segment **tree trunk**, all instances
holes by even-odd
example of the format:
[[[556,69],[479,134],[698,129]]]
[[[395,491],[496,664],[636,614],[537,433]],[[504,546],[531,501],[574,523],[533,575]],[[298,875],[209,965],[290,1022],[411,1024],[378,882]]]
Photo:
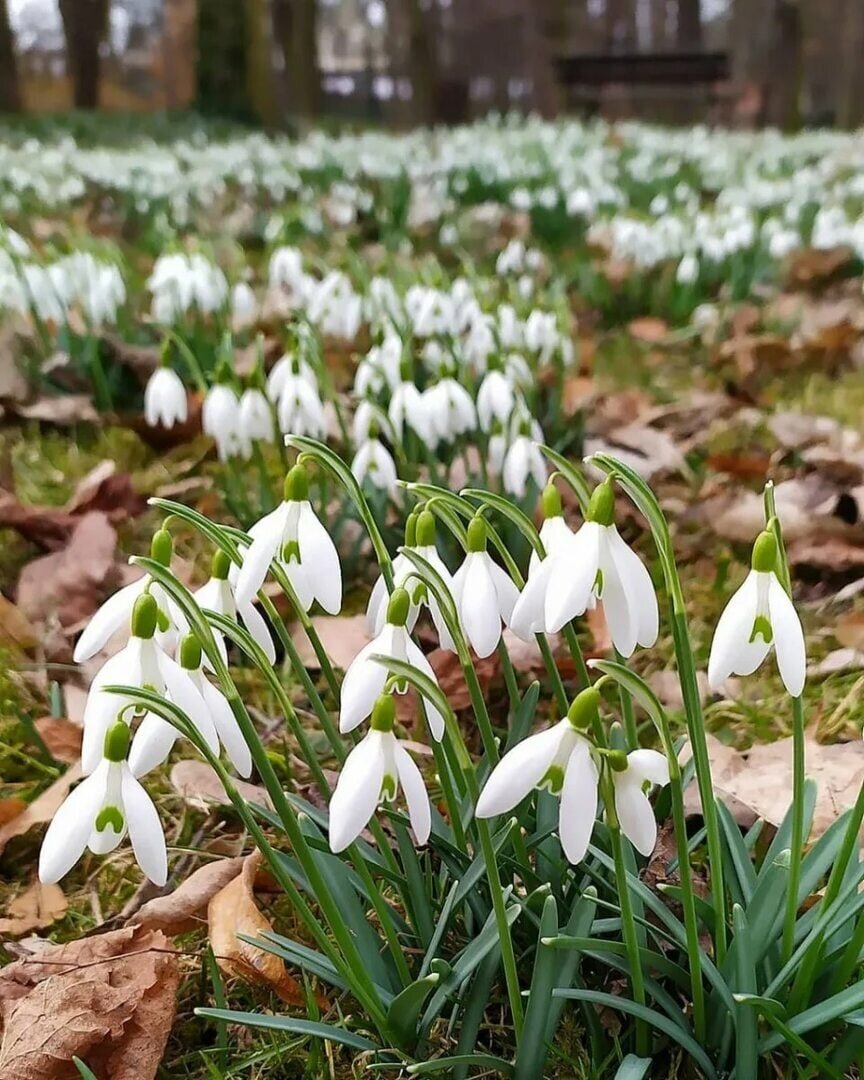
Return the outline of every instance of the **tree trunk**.
[[[843,40],[843,52],[837,106],[837,121],[840,126],[853,128],[864,124],[864,64],[861,59],[864,55],[864,6],[860,0],[846,0],[842,30]]]
[[[0,0],[0,112],[15,112],[21,109],[21,100],[13,33],[9,19],[7,4],[6,0]]]
[[[271,25],[266,0],[248,0],[244,3],[246,51],[246,91],[252,113],[264,126],[273,127],[278,117],[278,111],[275,90],[271,48]]]
[[[680,49],[688,51],[698,50],[702,47],[703,38],[700,0],[678,0],[677,23],[677,44]]]
[[[771,36],[770,59],[766,91],[766,119],[768,123],[786,130],[795,130],[800,124],[800,96],[803,60],[803,34],[801,8],[798,0],[773,0],[771,15]]]
[[[605,28],[606,50],[612,52],[629,52],[635,48],[638,36],[636,27],[635,0],[606,0],[605,11]]]
[[[411,76],[413,91],[413,108],[415,121],[421,124],[433,124],[437,118],[438,66],[433,33],[421,6],[419,0],[406,0],[407,9],[408,49],[408,70]]]
[[[98,106],[100,70],[100,49],[107,32],[110,0],[58,0],[66,44],[67,64],[72,80],[74,105],[78,108],[94,108]]]
[[[282,52],[290,87],[294,114],[306,121],[315,120],[321,113],[321,78],[318,57],[317,16],[317,0],[270,0],[274,32]]]

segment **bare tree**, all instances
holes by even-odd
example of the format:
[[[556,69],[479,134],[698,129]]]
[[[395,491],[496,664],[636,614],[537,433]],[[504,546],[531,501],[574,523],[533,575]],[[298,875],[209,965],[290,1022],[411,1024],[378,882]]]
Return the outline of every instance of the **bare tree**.
[[[842,27],[843,54],[841,60],[838,95],[837,121],[840,125],[852,128],[864,123],[864,64],[861,59],[864,55],[864,4],[859,0],[845,0]]]
[[[800,120],[800,97],[803,63],[803,30],[801,5],[799,0],[772,0],[770,8],[770,36],[768,78],[766,83],[765,118],[768,123],[788,130],[798,127]]]
[[[110,0],[58,0],[66,44],[67,64],[72,80],[74,105],[79,108],[95,108],[98,104],[100,75],[100,51],[107,34]]]
[[[21,110],[21,100],[13,33],[9,17],[6,0],[0,0],[0,111],[11,112]]]
[[[284,58],[285,69],[288,73],[293,104],[296,115],[306,120],[312,120],[320,116],[321,100],[321,82],[318,58],[317,14],[317,0],[271,0],[271,11],[274,33]]]
[[[677,11],[677,45],[684,50],[695,50],[700,48],[703,40],[701,8],[700,0],[678,0]]]
[[[637,43],[636,0],[605,0],[605,42],[607,50],[624,52],[631,51]]]

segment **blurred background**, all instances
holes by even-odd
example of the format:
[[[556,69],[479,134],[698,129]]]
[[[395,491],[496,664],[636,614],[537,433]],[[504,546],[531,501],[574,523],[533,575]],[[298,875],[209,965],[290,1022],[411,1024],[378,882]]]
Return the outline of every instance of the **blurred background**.
[[[0,0],[0,111],[57,111],[72,107],[144,111],[187,110],[296,131],[323,120],[405,126],[420,123],[458,123],[495,110],[536,111],[549,117],[563,110],[682,123],[705,121],[747,127],[769,124],[791,129],[804,125],[856,126],[864,122],[864,8],[863,0]]]

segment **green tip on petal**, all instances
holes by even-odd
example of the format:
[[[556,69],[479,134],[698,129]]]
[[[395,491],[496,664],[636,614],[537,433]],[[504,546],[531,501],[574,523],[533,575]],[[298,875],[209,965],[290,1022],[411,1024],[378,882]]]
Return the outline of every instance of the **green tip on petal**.
[[[220,580],[227,580],[231,565],[231,561],[228,555],[220,549],[215,552],[211,561],[211,577]]]
[[[486,551],[488,533],[486,524],[481,515],[476,515],[468,525],[467,534],[468,553],[474,553]]]
[[[432,511],[424,510],[419,514],[416,529],[416,542],[418,546],[423,547],[435,546],[436,540],[436,520]]]
[[[613,772],[621,773],[627,770],[628,766],[627,754],[622,750],[612,750],[606,754],[606,760]]]
[[[173,541],[170,533],[167,529],[163,527],[156,532],[151,541],[150,553],[153,560],[166,567],[170,566],[171,561],[173,554]]]
[[[403,627],[406,625],[410,608],[410,598],[408,592],[403,588],[396,588],[393,592],[388,603],[387,614],[387,622],[395,626]]]
[[[573,728],[580,731],[589,728],[599,716],[600,693],[594,687],[589,687],[578,694],[570,706],[567,716]]]
[[[417,521],[420,513],[416,510],[412,510],[406,521],[404,535],[404,543],[406,547],[414,547],[416,544],[416,537]]]
[[[615,497],[612,479],[607,479],[596,488],[592,494],[589,503],[586,516],[587,520],[609,527],[614,523]]]
[[[127,757],[131,739],[129,725],[119,720],[113,723],[106,733],[103,746],[103,757],[111,762],[116,763],[125,761]]]
[[[544,520],[562,516],[563,512],[562,500],[557,488],[552,482],[545,486],[541,498],[542,511]]]
[[[179,661],[182,668],[191,671],[196,671],[201,666],[202,656],[202,649],[199,641],[194,634],[188,633],[182,640],[179,651]]]
[[[308,500],[309,486],[309,479],[307,470],[302,464],[296,464],[287,474],[284,484],[284,500],[288,502],[299,502]]]
[[[391,732],[394,726],[396,713],[394,700],[392,695],[381,695],[377,700],[373,708],[371,716],[371,726],[373,730],[384,732]]]
[[[776,538],[772,530],[764,530],[757,538],[753,546],[751,563],[752,569],[758,572],[772,572],[776,571],[778,551]]]
[[[134,603],[131,621],[131,632],[134,637],[149,639],[154,636],[158,623],[159,609],[155,599],[150,593],[143,593]]]

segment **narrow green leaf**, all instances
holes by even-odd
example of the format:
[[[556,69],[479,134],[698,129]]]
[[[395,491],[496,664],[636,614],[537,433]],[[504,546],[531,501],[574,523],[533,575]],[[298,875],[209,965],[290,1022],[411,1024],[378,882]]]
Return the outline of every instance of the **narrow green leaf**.
[[[736,1045],[735,1072],[736,1080],[757,1080],[759,1067],[757,1013],[747,1006],[739,1003],[736,1013]],[[735,989],[738,994],[755,994],[757,989],[756,974],[747,920],[742,907],[736,904],[733,908],[733,944],[729,955],[735,954]]]
[[[416,1042],[419,1016],[424,1003],[431,992],[441,980],[441,975],[435,971],[410,984],[393,999],[388,1010],[388,1022],[396,1038],[398,1047],[409,1052]]]
[[[546,1023],[555,983],[556,965],[554,952],[547,944],[558,934],[558,911],[555,897],[549,894],[545,901],[541,915],[534,964],[522,1034],[515,1061],[515,1080],[531,1080],[542,1075],[547,1055],[546,1034]]]
[[[490,951],[479,966],[473,978],[461,997],[462,1012],[458,1043],[456,1048],[457,1056],[466,1057],[473,1054],[476,1044],[479,1031],[489,1004],[490,992],[501,962],[500,949]],[[463,1062],[453,1068],[453,1080],[467,1080],[469,1063]]]
[[[83,1080],[98,1080],[95,1073],[79,1058],[77,1056],[73,1056],[72,1060]]]
[[[652,1059],[648,1058],[640,1058],[633,1054],[628,1054],[621,1063],[615,1075],[614,1080],[642,1080],[648,1073],[652,1065]]]
[[[486,1054],[470,1054],[441,1058],[408,1066],[407,1071],[411,1076],[424,1076],[451,1070],[460,1066],[473,1066],[487,1070],[494,1070],[495,1074],[509,1077],[514,1075],[512,1064],[503,1059]]]
[[[346,1029],[332,1025],[279,1015],[270,1015],[224,1009],[196,1008],[194,1013],[198,1016],[240,1025],[308,1036],[339,1044],[361,1051],[375,1051],[381,1048],[370,1040]]]

